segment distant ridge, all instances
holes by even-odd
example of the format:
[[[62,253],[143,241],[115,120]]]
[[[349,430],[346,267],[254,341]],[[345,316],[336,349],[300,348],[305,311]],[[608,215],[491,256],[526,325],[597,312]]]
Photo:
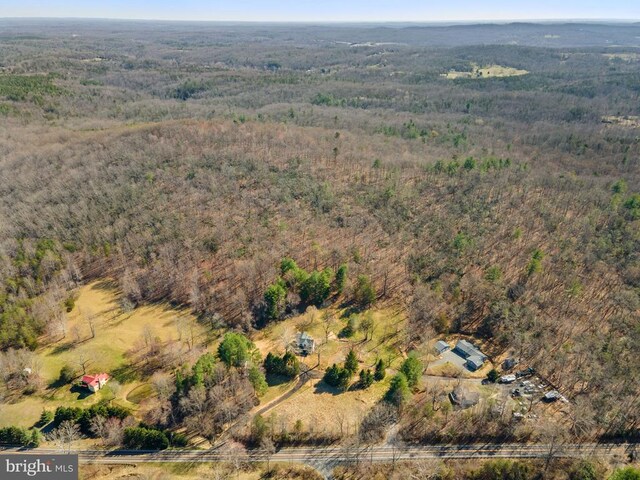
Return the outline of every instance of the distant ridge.
[[[224,32],[231,29],[244,38],[252,36],[254,28],[269,28],[272,32],[272,41],[289,34],[307,35],[312,31],[316,42],[355,44],[388,43],[399,45],[423,47],[461,47],[477,45],[505,45],[550,48],[574,48],[591,47],[602,48],[611,46],[637,48],[640,43],[640,21],[617,21],[612,20],[590,21],[586,20],[487,22],[364,22],[360,23],[336,22],[259,22],[136,20],[119,20],[76,18],[0,18],[2,37],[19,36],[26,31],[40,32],[47,29],[47,36],[52,37],[67,29],[81,29],[89,25],[93,33],[110,36],[115,25],[121,34],[132,33],[156,33],[160,31],[183,32]]]

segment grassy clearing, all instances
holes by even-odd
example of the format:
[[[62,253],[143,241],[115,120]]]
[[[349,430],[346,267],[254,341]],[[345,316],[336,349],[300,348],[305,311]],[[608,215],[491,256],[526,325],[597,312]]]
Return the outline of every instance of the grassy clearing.
[[[270,385],[266,392],[260,399],[260,405],[255,408],[260,408],[284,394],[297,382],[293,381],[279,381],[272,384],[272,378],[267,378],[268,383]]]
[[[375,404],[381,400],[388,388],[389,375],[385,380],[374,384],[366,390],[356,389],[345,392],[340,392],[319,380],[314,380],[306,385],[294,395],[270,411],[266,416],[274,419],[276,425],[284,424],[291,429],[297,420],[301,420],[305,430],[340,433],[342,427],[344,434],[353,433],[366,414]]]
[[[231,465],[223,463],[208,464],[180,463],[163,463],[143,464],[133,465],[83,465],[80,471],[80,479],[94,479],[105,480],[131,478],[140,479],[154,479],[177,478],[188,480],[199,480],[205,478],[219,478],[245,480],[258,480],[265,477],[266,465],[257,463],[245,465],[238,471]],[[286,471],[286,477],[277,476],[268,478],[317,478],[309,467],[302,465],[280,464],[272,461],[271,468],[281,474]]]
[[[469,78],[474,79],[495,78],[519,76],[525,75],[529,73],[528,71],[499,65],[491,65],[483,67],[480,67],[476,64],[471,64],[472,68],[471,71],[457,71],[453,70],[441,75],[446,78],[451,79]]]
[[[269,351],[284,352],[285,346],[300,331],[305,331],[314,337],[318,344],[317,353],[301,360],[321,373],[333,363],[342,363],[351,347],[358,353],[359,369],[373,368],[380,357],[394,367],[398,367],[403,357],[400,347],[405,320],[403,316],[389,309],[371,311],[374,327],[366,340],[366,333],[358,330],[351,338],[341,338],[340,333],[347,324],[344,310],[327,309],[331,317],[328,329],[322,319],[324,311],[311,308],[306,313],[271,325],[256,334],[254,340],[264,357]],[[370,409],[385,395],[392,370],[384,381],[373,385],[366,390],[354,389],[344,392],[339,392],[318,379],[311,381],[289,398],[269,411],[266,416],[273,417],[278,424],[285,423],[291,428],[297,420],[301,420],[306,430],[322,429],[333,432],[340,432],[340,423],[344,430],[355,428]],[[280,384],[270,388],[262,400],[262,405],[279,396],[289,388],[291,384]],[[366,312],[359,316],[361,321]],[[327,412],[332,412],[329,419]]]
[[[135,410],[138,404],[152,394],[150,386],[141,379],[124,374],[130,361],[129,357],[139,349],[145,331],[164,342],[179,341],[177,323],[193,328],[195,337],[202,338],[204,329],[189,312],[175,309],[165,304],[141,306],[131,312],[123,313],[118,304],[119,293],[115,285],[106,280],[89,284],[79,289],[75,307],[69,315],[66,337],[37,351],[38,370],[44,385],[44,391],[29,397],[22,397],[15,403],[2,405],[0,412],[0,426],[11,425],[31,426],[37,421],[43,408],[54,409],[59,405],[85,407],[102,399],[109,399]],[[119,377],[121,385],[117,388],[110,388],[116,383],[110,382],[105,389],[91,395],[72,389],[69,385],[47,387],[55,383],[64,364],[68,364],[82,374],[80,363],[85,360],[87,373],[106,372]],[[93,318],[96,335],[92,337],[88,318]]]
[[[153,395],[153,389],[152,384],[145,383],[137,385],[126,393],[126,401],[137,405],[146,399]]]
[[[285,351],[285,346],[294,339],[297,332],[306,331],[315,339],[318,346],[317,350],[320,354],[320,362],[319,369],[323,370],[332,364],[342,362],[351,347],[357,352],[362,368],[371,368],[379,358],[392,363],[402,355],[399,349],[402,338],[402,333],[405,321],[404,317],[389,309],[378,310],[370,312],[373,318],[374,327],[367,341],[364,332],[358,331],[350,338],[342,338],[340,333],[347,324],[344,310],[326,309],[331,317],[328,330],[328,336],[322,317],[325,310],[318,310],[311,308],[303,314],[270,325],[256,334],[254,341],[264,357],[269,351],[281,353]],[[310,366],[315,366],[318,362],[318,355],[314,354],[302,360]],[[360,319],[364,318],[365,313],[358,315]]]
[[[629,128],[640,128],[640,117],[636,116],[606,116],[602,118],[602,122],[609,125],[616,125]]]
[[[636,53],[607,53],[602,55],[610,60],[622,60],[626,62],[631,62],[635,61],[640,60],[640,54]]]
[[[429,366],[427,370],[427,375],[440,376],[450,378],[466,378],[481,379],[486,377],[489,372],[493,367],[491,363],[487,361],[482,368],[475,371],[470,371],[467,369],[458,365],[448,362],[439,365]]]
[[[140,343],[145,331],[165,342],[178,340],[178,331],[176,326],[179,320],[194,326],[200,336],[204,331],[197,323],[195,317],[186,311],[179,311],[165,304],[141,306],[131,312],[123,313],[118,304],[118,292],[114,284],[104,281],[90,284],[80,289],[74,310],[69,315],[68,330],[67,337],[38,352],[42,359],[41,375],[50,382],[56,379],[63,364],[76,365],[81,358],[91,358],[88,370],[112,372],[127,363],[127,354],[135,350]],[[88,319],[94,317],[96,336],[92,339]]]

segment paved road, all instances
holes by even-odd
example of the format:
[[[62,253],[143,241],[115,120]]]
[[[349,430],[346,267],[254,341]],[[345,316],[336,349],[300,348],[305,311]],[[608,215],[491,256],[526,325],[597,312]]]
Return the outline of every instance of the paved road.
[[[483,444],[416,446],[343,446],[300,448],[285,448],[270,456],[271,461],[306,463],[310,465],[331,464],[359,461],[382,462],[427,459],[524,458],[546,458],[552,449],[554,457],[580,457],[626,455],[638,444],[590,444],[569,444],[552,446],[540,444]],[[82,463],[123,464],[155,462],[182,463],[203,463],[227,461],[241,457],[243,461],[261,462],[266,460],[267,454],[261,451],[249,451],[241,454],[218,448],[209,450],[124,451],[115,451],[109,452],[94,450],[71,451],[78,454]],[[60,450],[48,449],[12,449],[0,450],[9,453],[40,454],[60,454]]]

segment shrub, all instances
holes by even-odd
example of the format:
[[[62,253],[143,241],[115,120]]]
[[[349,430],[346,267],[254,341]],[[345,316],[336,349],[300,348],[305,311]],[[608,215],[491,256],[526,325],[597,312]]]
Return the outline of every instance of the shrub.
[[[72,367],[68,365],[64,365],[61,369],[59,374],[58,381],[61,384],[68,384],[72,382],[76,376],[76,371]]]
[[[354,350],[350,350],[345,360],[344,368],[352,375],[356,373],[357,372],[358,364],[358,360]]]
[[[75,306],[75,297],[73,296],[68,296],[64,303],[65,307],[65,308],[68,313],[72,311]]]
[[[581,460],[570,469],[568,476],[569,480],[599,480],[603,477],[598,474],[594,465],[590,462],[586,460]]]
[[[246,362],[251,361],[256,351],[255,346],[247,337],[241,334],[233,332],[228,332],[225,336],[218,348],[218,354],[221,360],[229,367],[233,366],[238,367],[244,366]]]
[[[408,386],[412,388],[416,386],[422,374],[423,368],[423,364],[417,357],[414,352],[411,352],[408,357],[403,363],[399,371],[402,372],[406,378]]]
[[[346,285],[348,273],[348,268],[346,264],[341,264],[338,268],[334,279],[333,288],[338,295],[343,292]]]
[[[303,302],[312,304],[318,307],[322,305],[329,297],[331,290],[331,282],[333,275],[333,271],[328,268],[321,272],[315,271],[310,274],[302,283],[300,289],[300,297]]]
[[[495,282],[499,281],[502,277],[502,273],[499,267],[497,266],[491,266],[487,271],[485,275],[486,280],[490,281],[491,282]]]
[[[386,371],[383,360],[381,359],[380,358],[376,364],[374,378],[376,381],[380,381],[384,379],[386,375]]]
[[[269,374],[282,375],[289,377],[296,377],[299,373],[299,362],[296,356],[290,352],[286,352],[282,358],[269,352],[267,355],[264,362],[265,371]]]
[[[286,296],[287,294],[285,289],[281,282],[277,282],[277,283],[270,285],[265,292],[264,296],[265,310],[265,314],[268,319],[273,320],[280,318],[284,312],[286,301]]]
[[[529,465],[521,462],[506,460],[494,460],[483,464],[481,468],[471,474],[470,479],[473,480],[526,480],[534,478]]]
[[[406,402],[410,395],[409,387],[406,376],[401,372],[399,372],[392,378],[389,389],[385,396],[385,400],[398,406],[400,406]]]
[[[249,380],[255,391],[257,396],[261,396],[265,394],[268,387],[264,374],[261,369],[254,365],[250,368],[248,376]]]
[[[169,444],[169,440],[164,432],[158,430],[145,428],[146,427],[133,427],[124,429],[123,445],[129,449],[140,450],[162,450],[168,448]]]
[[[609,480],[640,480],[640,469],[632,467],[625,467],[627,468],[617,469],[609,478]]]
[[[532,255],[531,259],[527,266],[527,275],[531,276],[536,273],[542,272],[542,261],[544,257],[544,253],[540,249],[536,249]]]
[[[355,333],[357,329],[357,325],[358,315],[353,314],[348,317],[347,324],[339,334],[343,337],[348,338],[352,337]]]
[[[328,367],[323,378],[326,383],[341,390],[346,390],[349,386],[351,378],[351,373],[347,370],[335,364],[330,367]]]
[[[177,432],[170,432],[167,436],[170,441],[170,445],[173,447],[182,448],[186,447],[188,444],[188,440],[187,436],[181,433]]]
[[[10,426],[8,427],[0,428],[0,444],[11,445],[19,445],[24,446],[28,445],[30,441],[30,437],[29,433],[25,428],[14,426]]]
[[[371,370],[367,369],[366,372],[363,368],[360,372],[359,377],[359,382],[361,387],[363,388],[367,388],[373,384],[374,380],[374,376]]]
[[[367,308],[375,302],[377,295],[375,289],[372,284],[371,280],[368,276],[364,275],[358,276],[356,286],[354,292],[354,300],[357,305],[361,308]]]

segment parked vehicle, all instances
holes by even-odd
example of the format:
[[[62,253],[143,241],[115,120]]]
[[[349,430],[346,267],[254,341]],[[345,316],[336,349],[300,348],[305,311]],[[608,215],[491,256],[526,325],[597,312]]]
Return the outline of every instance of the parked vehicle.
[[[512,383],[516,381],[516,375],[512,374],[508,374],[510,375],[504,375],[500,377],[499,382],[500,383],[504,384],[508,384]]]
[[[519,378],[525,378],[531,376],[535,374],[535,369],[531,368],[533,367],[528,367],[528,368],[518,372],[516,372],[516,377]]]

